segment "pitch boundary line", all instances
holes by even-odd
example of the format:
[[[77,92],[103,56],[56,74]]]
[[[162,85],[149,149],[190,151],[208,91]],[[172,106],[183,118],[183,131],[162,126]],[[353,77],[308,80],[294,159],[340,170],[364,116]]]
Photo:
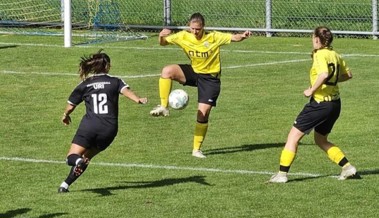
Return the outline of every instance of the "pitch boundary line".
[[[23,74],[39,75],[56,76],[74,76],[78,77],[79,75],[80,74],[67,73],[45,72],[23,72],[19,71],[3,70],[4,71],[0,71],[0,73],[5,74]],[[111,74],[112,76],[116,76],[120,78],[143,78],[160,76],[160,74],[154,74],[136,75],[126,75],[120,76]]]
[[[216,173],[231,174],[254,175],[273,175],[275,172],[264,171],[242,170],[233,170],[213,168],[192,167],[180,166],[159,165],[147,164],[125,163],[118,163],[96,162],[91,162],[91,165],[106,166],[114,167],[135,168],[158,169],[171,170],[192,171],[209,172]],[[59,164],[65,164],[65,161],[48,160],[38,159],[27,158],[17,157],[0,157],[0,160],[7,161],[25,162],[30,163],[38,163]],[[299,173],[289,173],[289,175],[296,176],[317,177],[321,177],[326,175],[310,173],[297,172]],[[338,176],[326,176],[327,177],[335,178]]]
[[[244,68],[249,67],[266,66],[279,64],[294,63],[299,63],[305,61],[309,61],[309,59],[296,59],[298,60],[293,60],[277,61],[271,62],[259,63],[243,65],[227,66],[223,67],[223,69],[229,69]],[[5,74],[19,74],[38,75],[59,76],[78,76],[78,74],[69,73],[45,72],[26,72],[7,70],[2,70],[0,73]],[[112,75],[121,78],[130,78],[128,79],[135,78],[141,78],[156,77],[161,75],[159,74],[144,74],[140,75],[126,75],[121,76],[117,75]]]
[[[280,51],[268,51],[250,50],[246,50],[234,49],[236,50],[228,49],[222,49],[222,51],[232,52],[237,53],[249,53],[270,54],[293,54],[306,55],[310,55],[310,52],[302,52]],[[127,46],[104,46],[102,47],[106,48],[117,49],[125,49],[146,50],[181,50],[180,48],[160,47],[147,47]],[[44,44],[32,43],[14,43],[0,42],[0,45],[18,45],[25,46],[46,47],[58,47],[63,48],[63,45]],[[347,57],[379,57],[379,55],[375,54],[362,54],[356,53],[358,54],[341,54],[342,56]],[[74,47],[87,48],[100,48],[103,46],[95,46],[85,45],[82,46],[79,45]]]
[[[293,63],[299,63],[305,61],[310,61],[310,59],[308,58],[306,59],[289,60],[285,61],[278,61],[262,63],[257,63],[253,64],[241,65],[231,66],[221,67],[224,69],[231,69],[247,67],[265,66],[280,64]]]

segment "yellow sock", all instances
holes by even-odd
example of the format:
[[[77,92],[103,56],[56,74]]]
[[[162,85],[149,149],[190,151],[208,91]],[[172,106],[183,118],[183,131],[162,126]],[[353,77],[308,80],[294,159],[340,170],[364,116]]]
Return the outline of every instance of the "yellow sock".
[[[285,149],[283,149],[281,153],[280,160],[280,171],[287,172],[288,172],[290,167],[294,160],[296,153],[292,151]]]
[[[345,156],[341,150],[336,146],[332,146],[331,148],[327,150],[327,154],[329,158],[330,159],[337,164],[340,164],[340,161],[345,158]]]
[[[172,86],[172,80],[170,79],[160,78],[159,81],[159,93],[161,101],[161,106],[166,107],[168,106],[168,99]]]
[[[201,147],[207,132],[208,127],[208,123],[201,123],[197,122],[195,128],[194,138],[193,145],[193,150],[200,150]]]

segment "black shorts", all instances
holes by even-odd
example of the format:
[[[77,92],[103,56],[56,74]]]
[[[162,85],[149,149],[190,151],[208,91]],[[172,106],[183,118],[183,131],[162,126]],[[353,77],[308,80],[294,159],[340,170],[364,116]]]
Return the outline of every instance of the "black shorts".
[[[95,148],[101,150],[101,151],[106,149],[113,141],[117,134],[117,130],[110,133],[104,134],[100,134],[93,131],[87,131],[82,129],[78,129],[72,141],[72,143],[74,143],[88,149],[93,148]]]
[[[191,65],[185,64],[179,64],[180,67],[184,73],[186,80],[186,82],[182,85],[186,86],[190,86],[197,87],[198,89],[198,103],[202,103],[207,104],[214,106],[216,106],[216,104],[221,88],[221,82],[219,78],[220,73],[216,74],[203,74],[195,73]]]
[[[332,129],[334,124],[338,118],[340,114],[341,108],[341,100],[329,101],[321,102],[319,103],[312,99],[311,98],[310,102],[305,105],[303,109],[297,117],[295,121],[293,126],[295,127],[305,134],[309,134],[313,128],[317,133],[322,135],[326,135],[330,133]]]

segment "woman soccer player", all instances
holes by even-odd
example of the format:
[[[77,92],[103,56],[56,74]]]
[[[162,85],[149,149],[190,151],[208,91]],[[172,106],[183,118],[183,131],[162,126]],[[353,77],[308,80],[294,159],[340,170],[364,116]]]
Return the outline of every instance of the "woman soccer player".
[[[79,104],[84,101],[86,108],[86,113],[83,117],[76,133],[72,141],[71,147],[68,152],[67,159],[67,165],[72,166],[68,176],[64,182],[59,187],[58,192],[68,192],[69,187],[86,169],[91,159],[100,152],[106,149],[112,142],[116,136],[118,131],[118,111],[119,95],[121,94],[134,101],[143,104],[147,103],[147,98],[140,98],[134,92],[129,89],[129,85],[119,78],[110,76],[109,72],[111,65],[109,56],[101,51],[88,57],[82,57],[79,70],[80,76],[83,81],[75,88],[69,97],[67,106],[63,114],[62,121],[64,125],[69,125],[71,121],[70,115]]]
[[[181,47],[190,60],[191,64],[175,64],[166,66],[162,69],[161,76],[159,80],[159,95],[162,102],[149,113],[153,116],[169,116],[168,99],[172,86],[172,80],[178,81],[180,84],[197,87],[198,91],[198,105],[197,120],[195,128],[192,155],[199,158],[205,158],[200,149],[205,137],[208,127],[208,120],[212,107],[216,106],[216,102],[220,92],[220,88],[221,84],[220,79],[221,74],[220,53],[220,46],[234,42],[239,42],[251,36],[251,31],[246,31],[241,34],[237,34],[223,33],[214,31],[209,33],[204,31],[205,22],[204,17],[199,13],[194,13],[189,20],[189,30],[184,30],[171,35],[171,30],[167,29],[163,29],[159,35],[159,43],[163,46],[171,44],[177,45]]]
[[[296,155],[298,143],[305,134],[309,134],[312,129],[314,129],[314,138],[315,142],[321,149],[325,151],[328,157],[334,162],[343,168],[338,180],[344,180],[356,174],[356,168],[350,164],[341,149],[334,144],[328,141],[328,136],[340,114],[341,106],[341,102],[339,92],[338,83],[346,81],[352,78],[352,74],[345,62],[332,48],[331,44],[333,40],[333,36],[330,30],[326,27],[320,26],[315,29],[312,38],[314,52],[312,53],[313,63],[310,73],[310,80],[311,86],[303,92],[305,97],[310,97],[310,102],[305,105],[303,109],[297,117],[288,135],[287,141],[280,157],[280,165],[279,172],[271,177],[268,182],[277,183],[284,183],[288,181],[287,174]]]

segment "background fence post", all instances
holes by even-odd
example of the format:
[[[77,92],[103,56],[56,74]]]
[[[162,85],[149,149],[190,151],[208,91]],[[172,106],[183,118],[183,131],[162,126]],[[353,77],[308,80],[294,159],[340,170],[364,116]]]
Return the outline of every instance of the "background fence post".
[[[271,37],[272,35],[272,33],[270,31],[272,27],[271,24],[271,17],[272,19],[271,12],[272,12],[271,8],[272,4],[271,0],[266,0],[266,11],[265,9],[266,15],[266,20],[265,18],[266,26],[266,37]]]
[[[171,0],[163,0],[164,2],[164,25],[167,26],[171,25]]]
[[[374,34],[377,34],[378,30],[378,1],[376,0],[372,0],[372,18],[373,34],[373,39],[377,40],[378,38],[378,36]]]
[[[71,47],[71,46],[72,38],[71,40],[72,32],[71,14],[71,0],[64,0],[64,47]]]

